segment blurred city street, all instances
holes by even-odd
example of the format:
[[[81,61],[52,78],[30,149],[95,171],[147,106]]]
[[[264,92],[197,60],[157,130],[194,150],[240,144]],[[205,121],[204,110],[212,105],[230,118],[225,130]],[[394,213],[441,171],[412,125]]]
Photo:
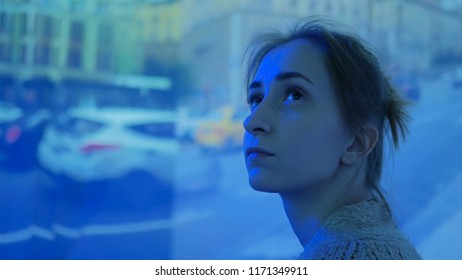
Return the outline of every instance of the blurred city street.
[[[377,0],[340,1],[286,1],[170,0],[166,1],[102,0],[50,0],[30,1],[0,0],[0,259],[295,259],[303,250],[292,230],[278,195],[256,192],[249,186],[242,149],[243,121],[249,110],[246,102],[245,54],[256,35],[269,30],[287,31],[293,23],[313,18],[352,31],[369,43],[390,82],[404,99],[414,103],[410,108],[410,136],[391,157],[386,141],[382,184],[398,223],[425,259],[462,259],[462,244],[458,241],[462,227],[462,58],[462,2],[454,0],[381,1]]]

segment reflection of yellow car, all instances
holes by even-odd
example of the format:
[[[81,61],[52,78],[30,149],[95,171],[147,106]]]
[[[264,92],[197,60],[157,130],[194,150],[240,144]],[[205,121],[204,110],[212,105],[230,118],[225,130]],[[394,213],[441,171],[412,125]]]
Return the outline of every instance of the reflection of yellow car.
[[[238,114],[233,107],[224,107],[219,110],[211,114],[196,127],[195,140],[204,150],[227,150],[236,149],[242,147],[242,141],[244,130],[242,123],[244,119],[244,114]]]

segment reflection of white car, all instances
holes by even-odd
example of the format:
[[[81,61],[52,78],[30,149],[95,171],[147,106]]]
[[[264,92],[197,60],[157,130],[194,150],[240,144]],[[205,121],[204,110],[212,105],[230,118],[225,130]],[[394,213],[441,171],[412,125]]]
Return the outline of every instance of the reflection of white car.
[[[139,171],[146,172],[164,181],[169,182],[173,180],[174,161],[180,145],[175,137],[176,114],[174,112],[149,109],[127,108],[74,108],[57,117],[53,123],[46,130],[38,150],[39,160],[44,168],[57,175],[63,175],[77,181],[83,182],[101,180],[121,177],[131,172]]]
[[[10,103],[0,101],[0,123],[9,122],[13,121],[21,117],[23,113],[22,114],[22,110]]]

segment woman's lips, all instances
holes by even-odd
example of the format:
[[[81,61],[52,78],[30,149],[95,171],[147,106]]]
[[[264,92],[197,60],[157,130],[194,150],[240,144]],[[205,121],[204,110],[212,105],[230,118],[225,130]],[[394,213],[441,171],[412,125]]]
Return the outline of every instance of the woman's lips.
[[[269,157],[274,156],[274,154],[264,149],[257,147],[251,147],[246,149],[246,157],[249,158],[265,157]]]

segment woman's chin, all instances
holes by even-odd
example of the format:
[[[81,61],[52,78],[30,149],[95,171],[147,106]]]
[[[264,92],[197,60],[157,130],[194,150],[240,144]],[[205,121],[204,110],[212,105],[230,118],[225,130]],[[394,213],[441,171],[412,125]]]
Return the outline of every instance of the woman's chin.
[[[257,191],[263,192],[274,193],[278,193],[282,191],[284,190],[279,186],[275,186],[274,183],[272,184],[269,182],[262,182],[261,180],[257,180],[250,178],[249,181],[249,183],[252,188],[253,189]]]

